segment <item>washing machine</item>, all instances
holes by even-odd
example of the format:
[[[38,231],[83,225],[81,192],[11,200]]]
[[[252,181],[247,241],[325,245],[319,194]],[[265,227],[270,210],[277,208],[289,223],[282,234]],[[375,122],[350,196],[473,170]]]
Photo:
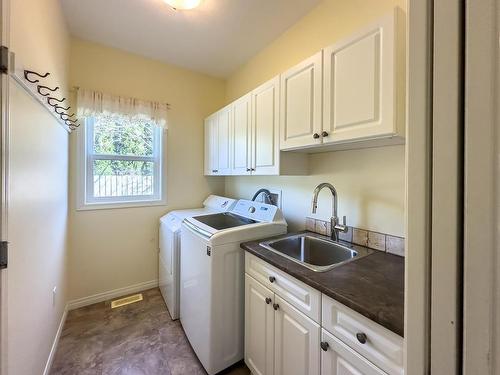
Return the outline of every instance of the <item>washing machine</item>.
[[[189,217],[229,211],[235,204],[236,200],[224,197],[214,195],[210,195],[203,203],[203,207],[199,208],[179,210],[172,211],[160,218],[159,237],[159,287],[166,304],[171,317],[174,321],[179,318],[180,300],[180,254],[181,238],[180,234],[182,221]]]

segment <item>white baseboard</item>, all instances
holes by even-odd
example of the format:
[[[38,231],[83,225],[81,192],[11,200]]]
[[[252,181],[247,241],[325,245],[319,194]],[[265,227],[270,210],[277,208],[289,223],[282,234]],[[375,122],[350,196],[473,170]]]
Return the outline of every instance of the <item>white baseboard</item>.
[[[43,374],[44,375],[49,375],[54,358],[57,348],[62,331],[63,328],[65,323],[68,311],[68,305],[66,305],[57,330],[48,358],[46,364]]]
[[[135,293],[149,289],[153,288],[158,287],[158,279],[149,281],[117,289],[100,293],[70,301],[69,300],[68,306],[68,310],[73,310],[82,307],[101,302],[105,301],[119,297],[129,294]]]

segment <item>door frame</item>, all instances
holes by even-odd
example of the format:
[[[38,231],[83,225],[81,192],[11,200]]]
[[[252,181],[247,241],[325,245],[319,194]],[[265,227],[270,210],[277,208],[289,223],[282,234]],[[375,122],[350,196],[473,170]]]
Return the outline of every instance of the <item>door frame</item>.
[[[432,0],[407,0],[407,80],[405,170],[406,191],[405,204],[405,320],[405,347],[404,370],[407,375],[421,375],[429,372],[430,302],[431,213],[432,119],[432,20]]]
[[[8,187],[8,158],[9,98],[9,74],[0,74],[0,241],[7,241],[7,221]],[[0,375],[7,375],[7,361],[8,357],[7,346],[7,277],[8,269],[0,270]],[[0,29],[0,39],[1,45],[10,47],[10,4],[9,0],[0,0],[0,18],[2,27]]]
[[[500,136],[498,129],[500,114],[497,108],[500,97],[499,39],[500,19],[500,5],[498,0],[466,0],[466,31],[465,46],[466,51],[465,66],[465,137],[464,174],[465,181],[464,202],[464,310],[463,374],[497,374],[500,370],[500,257],[498,253],[500,208],[498,194],[499,190],[500,164],[499,156]]]

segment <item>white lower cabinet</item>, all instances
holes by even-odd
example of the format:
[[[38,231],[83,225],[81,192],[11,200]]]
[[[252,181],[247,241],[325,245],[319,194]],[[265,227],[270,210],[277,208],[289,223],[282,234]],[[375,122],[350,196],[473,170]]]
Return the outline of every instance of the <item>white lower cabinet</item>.
[[[287,274],[277,269],[263,260],[246,252],[245,258],[245,361],[253,375],[403,375],[403,338]]]
[[[293,307],[279,296],[275,296],[275,301],[273,306],[276,310],[275,316],[274,375],[320,375],[320,349],[319,345],[320,337],[320,326]]]
[[[381,370],[352,349],[343,343],[324,329],[322,331],[322,340],[321,345],[322,349],[321,356],[321,374],[326,375],[385,375],[386,373]]]
[[[253,375],[269,375],[273,374],[274,360],[274,332],[275,322],[273,305],[274,293],[262,285],[251,277],[247,275],[245,277],[245,361]]]

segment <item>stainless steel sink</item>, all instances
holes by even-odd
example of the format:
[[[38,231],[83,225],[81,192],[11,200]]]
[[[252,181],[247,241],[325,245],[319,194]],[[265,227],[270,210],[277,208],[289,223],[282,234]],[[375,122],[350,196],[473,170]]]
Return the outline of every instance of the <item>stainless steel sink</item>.
[[[260,243],[260,245],[269,250],[306,267],[317,272],[323,272],[371,254],[374,251],[361,247],[344,245],[339,242],[328,240],[322,237],[307,233],[295,235]]]

